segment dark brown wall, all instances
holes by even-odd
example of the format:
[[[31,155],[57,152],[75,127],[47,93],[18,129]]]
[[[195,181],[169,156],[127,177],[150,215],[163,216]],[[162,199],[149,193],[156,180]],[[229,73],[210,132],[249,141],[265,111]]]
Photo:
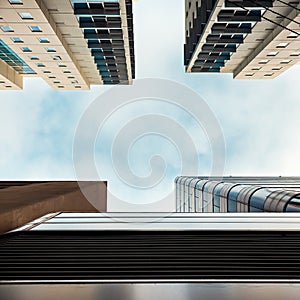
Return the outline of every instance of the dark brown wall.
[[[13,181],[11,187],[6,181],[6,187],[0,190],[0,234],[12,230],[46,214],[56,212],[95,212],[99,211],[103,212],[107,212],[107,182],[44,182],[38,183],[34,182],[30,184],[20,185]],[[94,199],[89,199],[93,205],[86,199],[86,195]]]

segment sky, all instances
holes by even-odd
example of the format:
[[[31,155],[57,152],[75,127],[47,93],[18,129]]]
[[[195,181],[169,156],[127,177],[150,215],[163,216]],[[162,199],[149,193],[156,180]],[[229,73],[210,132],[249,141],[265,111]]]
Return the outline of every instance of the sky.
[[[90,91],[55,91],[40,78],[25,78],[23,91],[0,91],[0,180],[74,180],[79,179],[108,180],[110,193],[108,205],[109,211],[174,211],[173,179],[179,175],[212,175],[212,165],[217,164],[218,175],[299,175],[300,140],[297,130],[300,126],[299,110],[300,106],[299,87],[300,65],[293,67],[274,80],[233,80],[232,74],[186,74],[183,65],[184,21],[184,0],[139,0],[134,3],[134,23],[136,70],[136,82],[130,87],[92,86]],[[222,150],[223,145],[227,149],[223,157]],[[96,168],[89,167],[92,162]]]

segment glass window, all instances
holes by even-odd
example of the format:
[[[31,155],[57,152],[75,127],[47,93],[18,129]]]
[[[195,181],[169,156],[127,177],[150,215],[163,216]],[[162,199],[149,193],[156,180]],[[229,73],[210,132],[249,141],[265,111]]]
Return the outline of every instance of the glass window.
[[[284,43],[280,43],[275,47],[278,48],[286,48],[289,44],[290,43],[282,42]]]
[[[3,26],[1,26],[1,30],[4,32],[14,32],[13,28],[11,26],[5,25]]]
[[[249,206],[250,204],[250,212],[252,207],[259,209],[263,211],[264,209],[264,205],[267,198],[273,191],[268,189],[259,189],[258,191],[254,192],[250,199]]]
[[[220,197],[220,193],[225,184],[223,183],[221,183],[215,187],[213,197],[213,208],[214,212],[220,212],[220,203],[221,205]]]
[[[255,207],[250,206],[250,212],[263,212],[263,210]]]
[[[43,37],[39,37],[38,39],[40,42],[41,43],[49,43],[50,42],[48,38]]]
[[[17,37],[13,37],[11,38],[14,43],[23,43],[23,40],[21,38]]]
[[[48,52],[56,52],[56,49],[51,47],[47,47],[46,50]]]
[[[39,58],[40,57],[36,56],[32,55],[34,56],[30,56],[28,57],[32,60],[39,60]]]
[[[58,66],[61,67],[65,67],[67,66],[63,63],[59,63]]]
[[[32,50],[28,47],[21,47],[21,50],[24,52],[32,52]]]
[[[51,71],[49,70],[43,70],[43,73],[51,73]]]
[[[9,0],[10,4],[23,4],[22,0]]]
[[[30,30],[33,32],[42,32],[41,28],[39,26],[33,25],[35,26],[29,26]]]
[[[64,72],[62,73],[71,73],[71,71],[67,69],[62,71]]]
[[[242,189],[246,187],[245,185],[239,185],[234,187],[230,190],[230,191],[228,195],[228,212],[237,212],[237,200],[239,193]]]
[[[61,56],[56,55],[52,57],[54,61],[55,60],[61,60]]]
[[[33,19],[32,15],[28,12],[20,12],[19,14],[22,19],[28,19],[32,20]]]
[[[58,88],[64,88],[64,86],[60,85],[59,84]]]
[[[300,198],[299,198],[300,196],[295,196],[297,197],[292,198],[288,204],[286,210],[286,212],[300,212]]]
[[[204,185],[203,190],[203,211],[206,212],[213,212],[213,193],[216,186],[220,184],[220,182],[216,181],[210,181]]]
[[[36,65],[39,67],[44,67],[46,66],[42,63],[37,63]]]
[[[273,51],[268,53],[267,52],[267,56],[275,56],[280,52],[276,51]]]
[[[264,60],[261,60],[257,63],[262,64],[266,64],[270,61],[266,59],[262,59]]]
[[[0,39],[0,56],[3,61],[4,61],[16,71],[21,74],[36,74],[36,72],[28,66],[24,60],[17,54],[6,44]]]
[[[78,84],[78,81],[76,80],[72,80],[71,83],[74,84]]]
[[[289,55],[291,56],[300,56],[300,52],[294,52]]]

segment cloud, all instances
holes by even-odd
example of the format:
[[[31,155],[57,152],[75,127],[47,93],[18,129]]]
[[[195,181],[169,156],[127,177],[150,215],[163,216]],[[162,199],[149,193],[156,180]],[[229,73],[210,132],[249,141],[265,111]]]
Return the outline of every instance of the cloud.
[[[233,80],[231,74],[185,74],[183,63],[184,25],[184,0],[142,0],[134,4],[134,13],[137,78],[151,77],[172,79],[186,85],[198,93],[208,104],[217,117],[224,133],[227,148],[226,167],[226,174],[235,175],[299,175],[299,167],[300,139],[296,130],[300,127],[300,106],[298,85],[300,69],[299,65],[292,68],[274,80]],[[0,92],[0,175],[1,179],[75,179],[72,160],[73,138],[80,118],[88,106],[93,100],[112,87],[94,86],[91,91],[79,92],[70,92],[54,91],[41,79],[30,78],[25,80],[24,91]],[[211,165],[211,149],[203,131],[186,112],[161,104],[153,104],[126,108],[112,115],[99,140],[96,156],[104,171],[103,179],[111,178],[111,184],[117,186],[119,181],[113,179],[113,167],[109,158],[111,143],[116,133],[129,120],[140,115],[147,114],[167,115],[181,125],[193,139],[203,168],[198,172],[203,175],[209,172]],[[172,176],[176,176],[180,165],[178,152],[168,142],[157,137],[148,137],[133,144],[129,157],[133,173],[145,177],[151,170],[149,160],[151,154],[160,153],[168,164],[165,181],[157,190],[157,194],[166,195],[173,187]],[[119,187],[116,192],[126,201],[110,198],[109,209],[115,211],[165,211],[174,209],[174,200],[171,195],[165,202],[155,201],[149,192],[136,195],[134,203],[127,201],[133,192]],[[183,160],[188,164],[192,164],[193,149],[189,147]],[[87,130],[82,138],[82,151],[85,151],[85,141],[93,138]],[[85,168],[87,179],[94,178],[87,166],[85,159],[79,162]],[[124,136],[124,141],[117,150],[123,155],[126,150],[127,141]],[[92,123],[99,117],[99,112],[95,110]],[[177,134],[172,126],[169,131],[171,137]],[[143,201],[144,205],[137,205],[139,196]],[[152,167],[160,169],[159,162]],[[108,104],[103,101],[103,107]],[[144,131],[150,130],[145,126]]]

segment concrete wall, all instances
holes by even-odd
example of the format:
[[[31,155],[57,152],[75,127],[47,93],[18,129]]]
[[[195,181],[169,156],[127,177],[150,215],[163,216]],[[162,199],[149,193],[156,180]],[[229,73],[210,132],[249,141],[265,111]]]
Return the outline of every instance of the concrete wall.
[[[49,182],[35,183],[19,186],[12,182],[11,186],[0,189],[0,234],[10,231],[46,214],[56,212],[107,212],[107,182]],[[93,205],[88,201],[84,195],[92,196],[93,200]]]

